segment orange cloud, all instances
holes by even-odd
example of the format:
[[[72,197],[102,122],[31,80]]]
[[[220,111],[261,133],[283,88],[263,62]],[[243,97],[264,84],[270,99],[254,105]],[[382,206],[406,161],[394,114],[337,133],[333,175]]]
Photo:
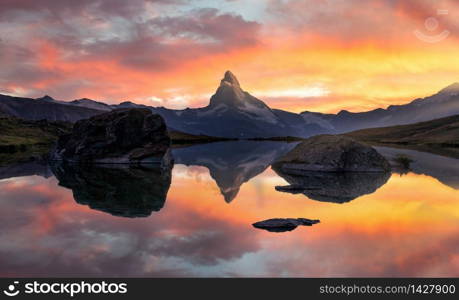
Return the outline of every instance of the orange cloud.
[[[69,100],[86,97],[113,103],[128,100],[151,105],[175,108],[206,106],[210,96],[215,90],[224,71],[230,69],[238,76],[243,88],[274,107],[298,112],[303,110],[334,112],[341,110],[359,111],[405,103],[415,98],[430,95],[459,79],[456,36],[457,26],[455,19],[459,5],[451,1],[440,2],[439,7],[449,9],[449,16],[438,16],[439,30],[448,29],[451,33],[447,39],[435,44],[426,43],[416,38],[412,31],[419,29],[434,35],[423,28],[426,17],[437,13],[436,6],[425,0],[409,6],[405,2],[384,0],[366,1],[347,1],[332,5],[326,1],[275,1],[268,1],[263,17],[254,21],[243,18],[236,12],[221,12],[214,9],[197,9],[183,15],[158,15],[163,6],[149,6],[141,0],[136,1],[131,7],[121,6],[117,12],[100,11],[106,0],[99,0],[97,5],[89,6],[85,1],[76,6],[74,15],[70,15],[64,4],[54,8],[59,21],[23,2],[8,2],[8,7],[14,11],[22,10],[23,14],[8,25],[0,22],[0,33],[15,29],[17,38],[10,37],[0,42],[0,61],[3,67],[0,71],[0,85],[3,91],[19,95],[36,97],[48,94],[58,99]],[[136,11],[146,18],[142,21],[132,19],[131,14]],[[184,5],[169,1],[161,1],[173,5]],[[314,93],[319,87],[323,93]]]

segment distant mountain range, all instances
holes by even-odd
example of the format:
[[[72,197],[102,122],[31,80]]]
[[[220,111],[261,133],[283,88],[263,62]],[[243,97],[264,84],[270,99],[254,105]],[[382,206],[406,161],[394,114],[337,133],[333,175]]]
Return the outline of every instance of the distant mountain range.
[[[335,133],[341,133],[348,132],[360,129],[391,126],[408,124],[432,120],[445,117],[459,114],[459,83],[455,83],[440,91],[434,95],[424,98],[417,99],[405,105],[395,105],[389,106],[386,110],[381,108],[366,112],[352,113],[344,110],[336,114],[325,114],[309,112],[302,112],[301,114],[304,118],[311,117],[313,122],[317,117],[322,121],[321,125],[331,129]]]
[[[375,145],[400,146],[404,148],[411,148],[415,150],[419,150],[457,158],[459,158],[459,115],[447,117],[413,124],[376,128],[363,129],[345,134],[355,139]]]
[[[93,109],[78,105],[72,105],[71,102],[57,101],[48,96],[36,99],[13,97],[4,95],[0,95],[0,110],[5,114],[28,120],[36,120],[61,121],[74,122],[81,119],[85,119],[101,113],[103,111]]]
[[[354,113],[342,111],[337,114],[325,114],[305,111],[299,114],[271,108],[262,101],[243,91],[237,79],[231,72],[227,70],[216,92],[211,98],[208,106],[202,108],[178,110],[147,106],[130,102],[125,102],[115,105],[111,105],[85,98],[68,102],[56,100],[49,96],[36,99],[22,98],[0,95],[0,110],[7,114],[25,119],[34,120],[46,119],[50,121],[58,120],[72,122],[118,108],[137,107],[146,107],[159,114],[165,119],[169,129],[190,134],[242,139],[249,138],[267,138],[285,136],[307,137],[318,134],[327,133],[342,133],[360,129],[407,124],[435,119],[453,115],[459,114],[459,83],[454,84],[427,98],[417,99],[406,105],[390,106],[386,109],[376,109],[368,112]]]

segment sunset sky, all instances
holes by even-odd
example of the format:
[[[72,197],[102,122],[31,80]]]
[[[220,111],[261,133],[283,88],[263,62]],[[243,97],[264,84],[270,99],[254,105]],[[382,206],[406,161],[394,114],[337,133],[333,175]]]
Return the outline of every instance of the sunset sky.
[[[243,88],[272,107],[298,112],[305,110],[325,112],[336,112],[342,109],[359,111],[405,103],[415,98],[427,96],[459,80],[459,1],[449,0],[302,0],[193,0],[0,0],[0,93],[36,98],[47,94],[59,100],[71,100],[85,97],[111,103],[117,103],[128,100],[149,105],[173,108],[198,107],[207,105],[225,71],[230,70],[237,76]]]

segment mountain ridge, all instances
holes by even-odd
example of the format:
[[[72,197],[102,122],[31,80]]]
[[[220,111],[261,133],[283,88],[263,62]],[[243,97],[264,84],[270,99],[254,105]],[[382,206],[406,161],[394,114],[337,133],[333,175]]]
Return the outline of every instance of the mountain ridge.
[[[391,105],[386,108],[378,108],[364,112],[351,112],[342,110],[336,114],[325,114],[306,111],[299,113],[304,116],[313,116],[327,122],[335,131],[335,133],[342,133],[349,132],[361,129],[413,124],[419,122],[429,121],[458,114],[459,114],[459,83],[453,83],[434,94],[430,96],[422,98],[418,98],[406,104],[398,105]]]
[[[56,121],[75,122],[81,119],[85,119],[100,113],[103,111],[101,111],[78,106],[61,103],[51,98],[44,97],[35,99],[9,96],[0,94],[0,110],[4,113],[8,115],[27,120],[37,121],[45,119],[49,121]]]
[[[455,115],[433,120],[411,124],[376,128],[363,129],[344,134],[353,138],[370,144],[384,146],[396,146],[433,153],[456,158],[459,158],[459,115]]]
[[[14,97],[0,94],[0,110],[7,114],[24,119],[35,120],[46,119],[50,121],[64,121],[75,122],[116,108],[143,107],[159,114],[164,118],[169,129],[195,135],[203,135],[224,138],[235,138],[242,139],[278,137],[282,136],[303,137],[326,133],[333,134],[338,134],[366,128],[374,128],[408,124],[436,119],[453,115],[459,114],[459,83],[453,83],[432,96],[416,99],[406,104],[400,105],[393,105],[364,112],[355,113],[343,110],[336,114],[327,114],[316,112],[305,111],[299,114],[269,107],[266,103],[243,90],[236,76],[230,71],[226,71],[216,91],[212,96],[207,106],[199,108],[189,108],[181,110],[170,109],[163,107],[154,107],[127,101],[112,105],[106,103],[85,98],[74,100],[68,102],[57,100],[47,95],[37,99]]]

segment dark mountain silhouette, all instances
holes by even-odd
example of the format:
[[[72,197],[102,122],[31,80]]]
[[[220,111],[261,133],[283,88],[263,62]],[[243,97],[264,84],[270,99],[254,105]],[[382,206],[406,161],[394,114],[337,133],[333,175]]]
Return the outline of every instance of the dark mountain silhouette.
[[[366,112],[352,113],[344,110],[336,114],[325,114],[309,112],[307,111],[300,114],[304,117],[310,118],[315,122],[320,122],[321,125],[329,128],[336,133],[342,133],[360,129],[410,124],[420,122],[432,120],[445,117],[459,114],[459,83],[454,83],[435,94],[429,97],[417,99],[406,105],[395,105],[389,106],[386,110],[381,108]]]
[[[80,99],[69,102],[69,104],[81,107],[83,107],[95,110],[108,111],[112,110],[114,108],[110,105],[106,104],[102,102],[97,101],[85,98]]]
[[[102,111],[89,108],[72,105],[66,102],[57,101],[48,96],[36,99],[13,97],[4,95],[0,95],[0,110],[9,115],[28,120],[41,120],[45,119],[49,121],[58,121],[75,122],[81,119],[85,119],[101,113]]]
[[[459,158],[459,115],[434,120],[406,125],[378,128],[364,129],[345,134],[354,138],[371,144],[395,146],[399,145],[405,148],[411,148],[415,150],[419,150],[436,153],[450,157]]]
[[[81,99],[68,102],[59,101],[47,96],[36,99],[0,96],[0,107],[5,113],[26,119],[36,120],[40,119],[69,121],[73,122],[117,108],[148,108],[154,112],[160,114],[166,121],[167,125],[170,129],[195,135],[203,135],[228,138],[247,138],[287,136],[296,136],[305,137],[329,131],[318,124],[306,122],[302,116],[294,113],[270,108],[262,101],[243,91],[236,77],[228,70],[222,79],[219,87],[210,100],[209,105],[203,108],[179,110],[168,109],[161,107],[151,107],[130,102],[123,102],[118,105],[109,105],[89,99]]]
[[[352,113],[344,110],[336,114],[325,114],[306,111],[298,114],[271,108],[262,101],[254,97],[242,89],[238,79],[228,70],[224,76],[215,94],[211,97],[209,105],[202,108],[178,110],[142,105],[127,101],[116,105],[111,105],[85,98],[67,102],[56,100],[49,96],[36,99],[12,97],[0,94],[0,110],[7,114],[26,119],[34,120],[45,119],[52,121],[58,120],[74,122],[83,119],[117,108],[131,108],[138,107],[147,108],[160,115],[164,118],[169,129],[190,134],[229,138],[268,138],[284,136],[303,137],[326,133],[336,134],[361,129],[408,124],[440,118],[459,114],[459,82],[445,88],[436,94],[427,98],[417,99],[408,104],[390,106],[386,109],[381,108],[366,112]]]
[[[272,137],[281,136],[296,136],[305,137],[320,133],[326,132],[326,129],[317,124],[308,124],[300,115],[280,110],[272,109],[262,101],[243,91],[236,77],[228,70],[221,81],[220,85],[215,94],[211,97],[209,105],[203,108],[179,110],[171,110],[163,108],[153,108],[154,111],[163,116],[169,127],[179,131],[199,135],[207,135],[219,137],[240,138]]]

